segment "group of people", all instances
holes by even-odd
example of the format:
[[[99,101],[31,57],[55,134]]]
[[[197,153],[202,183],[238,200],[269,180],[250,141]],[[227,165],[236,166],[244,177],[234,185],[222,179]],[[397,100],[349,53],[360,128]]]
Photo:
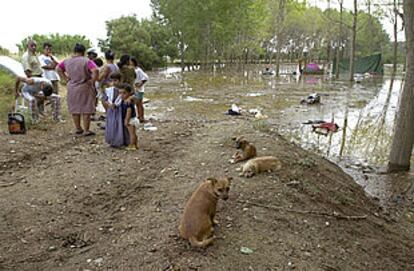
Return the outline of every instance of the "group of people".
[[[27,51],[22,58],[22,64],[26,77],[17,77],[16,86],[16,96],[21,96],[29,102],[29,107],[33,120],[39,120],[39,115],[43,115],[45,101],[49,101],[52,105],[53,117],[54,121],[62,121],[60,117],[60,106],[59,83],[61,78],[66,82],[68,111],[72,116],[76,135],[91,136],[96,135],[90,128],[91,121],[95,114],[97,105],[100,101],[105,109],[105,116],[99,117],[106,120],[105,131],[105,139],[108,144],[115,147],[127,146],[128,151],[138,149],[136,129],[140,123],[145,123],[143,102],[144,86],[149,80],[148,75],[140,68],[136,59],[127,55],[121,55],[119,62],[115,64],[115,53],[111,51],[105,52],[105,63],[98,57],[98,53],[92,48],[87,50],[83,44],[75,44],[73,56],[60,62],[52,55],[52,45],[48,43],[43,44],[43,54],[38,57],[36,53],[37,45],[35,41],[28,41]],[[20,89],[20,83],[24,84]]]

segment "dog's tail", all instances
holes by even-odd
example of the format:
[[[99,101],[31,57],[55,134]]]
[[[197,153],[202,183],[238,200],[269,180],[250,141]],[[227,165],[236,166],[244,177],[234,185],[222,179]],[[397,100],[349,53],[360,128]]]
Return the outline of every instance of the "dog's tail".
[[[213,240],[214,240],[214,236],[211,237],[203,240],[201,241],[199,241],[194,237],[193,236],[189,238],[189,240],[190,244],[194,247],[202,248],[206,247],[211,244],[212,244]]]

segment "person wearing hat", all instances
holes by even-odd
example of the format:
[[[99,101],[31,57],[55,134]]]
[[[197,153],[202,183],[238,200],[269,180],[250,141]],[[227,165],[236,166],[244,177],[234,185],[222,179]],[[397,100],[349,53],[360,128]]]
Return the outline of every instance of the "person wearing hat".
[[[51,101],[52,106],[52,110],[53,120],[57,122],[61,122],[60,115],[60,96],[53,93],[53,86],[50,80],[44,78],[40,78],[36,77],[28,78],[18,76],[16,79],[15,92],[16,98],[21,95],[29,104],[29,109],[31,113],[33,121],[38,121],[40,113],[39,104],[45,100]],[[24,83],[21,89],[20,87],[20,83]]]
[[[87,57],[91,60],[92,60],[92,61],[98,57],[98,54],[95,48],[90,48],[85,52],[87,53]]]

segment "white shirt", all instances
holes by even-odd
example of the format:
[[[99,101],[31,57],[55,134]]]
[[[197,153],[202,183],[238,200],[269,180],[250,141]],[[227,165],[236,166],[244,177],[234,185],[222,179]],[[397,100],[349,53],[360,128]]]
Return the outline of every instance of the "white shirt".
[[[143,81],[148,81],[149,79],[148,75],[140,68],[138,66],[135,70],[136,74],[135,84],[140,83]],[[137,89],[138,92],[145,92],[144,85]]]
[[[110,87],[105,89],[105,93],[108,99],[107,102],[110,104],[116,104],[114,105],[118,106],[122,103],[122,99],[120,95],[118,95],[115,99],[114,95],[115,93],[115,89],[114,87]]]
[[[29,85],[31,84],[24,83],[22,89],[22,93],[27,93],[31,95],[34,95],[39,92],[42,91],[41,84],[42,83],[52,86],[51,81],[44,78],[40,78],[34,77],[32,78],[35,84]]]
[[[60,79],[59,75],[58,74],[55,70],[49,70],[43,69],[43,77],[49,80],[54,81],[59,81]],[[53,62],[51,58],[51,57],[41,54],[38,58],[40,62],[41,66],[41,67],[46,66],[47,66]]]

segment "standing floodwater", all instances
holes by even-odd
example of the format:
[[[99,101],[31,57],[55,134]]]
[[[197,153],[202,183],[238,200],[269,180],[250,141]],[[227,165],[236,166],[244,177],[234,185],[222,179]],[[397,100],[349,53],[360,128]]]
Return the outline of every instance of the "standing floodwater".
[[[326,76],[305,76],[301,77],[286,75],[279,77],[261,75],[260,67],[254,66],[243,71],[217,70],[210,72],[189,72],[181,74],[172,69],[153,75],[154,79],[148,87],[153,101],[148,108],[153,117],[164,119],[198,119],[219,120],[232,104],[240,106],[251,121],[278,131],[285,137],[307,149],[318,153],[338,163],[362,185],[370,187],[365,177],[354,173],[357,172],[372,173],[374,169],[386,165],[390,148],[392,132],[399,94],[403,86],[403,79],[399,76],[393,80],[388,77],[372,77],[364,79],[361,83],[329,80]],[[333,121],[341,127],[338,132],[325,136],[313,132],[311,126],[302,123],[315,120]],[[311,105],[299,104],[302,99],[315,92],[321,95],[321,104]],[[257,120],[246,112],[253,109],[259,111],[268,118]],[[374,188],[368,192],[380,196]]]

